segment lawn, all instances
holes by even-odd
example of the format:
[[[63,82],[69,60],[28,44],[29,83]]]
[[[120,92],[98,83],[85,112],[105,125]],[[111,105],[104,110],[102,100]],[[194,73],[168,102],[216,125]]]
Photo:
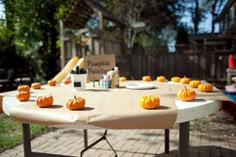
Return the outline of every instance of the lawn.
[[[22,127],[21,123],[15,122],[11,120],[8,116],[4,114],[0,114],[0,152],[2,152],[5,150],[12,148],[17,145],[22,143]],[[30,125],[31,137],[32,138],[34,138],[40,135],[49,131],[50,131],[50,128],[40,125]]]

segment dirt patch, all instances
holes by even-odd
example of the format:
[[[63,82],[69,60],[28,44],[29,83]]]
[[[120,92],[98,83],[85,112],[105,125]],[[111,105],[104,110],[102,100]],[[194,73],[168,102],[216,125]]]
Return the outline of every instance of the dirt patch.
[[[190,123],[190,129],[193,130],[197,130],[203,132],[211,133],[216,134],[218,133],[227,136],[236,136],[236,122],[231,115],[222,110],[214,114],[195,120]]]

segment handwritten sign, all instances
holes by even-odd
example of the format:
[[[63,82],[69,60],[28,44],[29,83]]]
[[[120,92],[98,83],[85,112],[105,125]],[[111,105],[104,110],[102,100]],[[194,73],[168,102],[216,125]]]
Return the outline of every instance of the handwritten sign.
[[[108,55],[93,55],[85,56],[84,59],[84,67],[89,70],[88,79],[93,80],[99,80],[103,77],[101,76],[107,74],[107,71],[111,70],[114,66],[115,68],[115,56],[114,54]]]

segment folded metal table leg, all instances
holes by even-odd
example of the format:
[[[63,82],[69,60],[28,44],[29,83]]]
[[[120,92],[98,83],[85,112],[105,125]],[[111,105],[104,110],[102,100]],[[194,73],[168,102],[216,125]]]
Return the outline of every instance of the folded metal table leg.
[[[169,154],[169,129],[165,129],[165,154]]]
[[[28,124],[22,123],[23,131],[23,141],[24,153],[24,157],[31,157],[32,152],[31,149],[30,133],[30,125]]]
[[[46,153],[42,152],[44,153],[37,152],[33,152],[31,148],[30,130],[30,124],[28,124],[22,123],[23,131],[23,143],[24,153],[24,157],[66,157],[64,156],[66,155],[52,154]],[[73,157],[75,156],[65,156],[67,157]]]
[[[179,126],[179,153],[178,157],[189,157],[189,127],[190,123],[188,122],[182,122],[184,123],[180,123]]]
[[[105,141],[107,142],[114,153],[115,155],[115,157],[117,157],[117,154],[115,150],[107,139],[106,137],[107,133],[107,129],[106,129],[103,136],[92,143],[82,150],[80,154],[80,157],[82,157],[84,152],[91,148],[101,141],[103,140],[107,140]]]
[[[84,138],[84,148],[87,148],[88,147],[87,134],[87,129],[85,129],[83,130]]]

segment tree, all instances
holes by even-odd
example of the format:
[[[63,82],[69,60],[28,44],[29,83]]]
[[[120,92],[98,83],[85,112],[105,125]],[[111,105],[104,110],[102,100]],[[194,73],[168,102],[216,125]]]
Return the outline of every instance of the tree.
[[[144,32],[148,31],[152,31],[160,34],[161,33],[161,29],[169,25],[173,25],[175,22],[175,16],[172,10],[175,0],[158,0],[160,1],[152,0],[147,1],[145,0],[141,0],[137,1],[133,0],[107,0],[105,4],[104,5],[115,15],[123,19],[123,21],[126,21],[130,26],[126,32],[127,34],[127,43],[128,47],[132,47],[138,36]],[[137,22],[144,22],[145,26],[140,28],[132,27],[135,23],[139,23]],[[155,39],[157,35],[151,33]]]
[[[215,27],[217,22],[216,20],[218,16],[223,8],[224,4],[228,1],[226,0],[181,0],[176,0],[175,8],[178,19],[181,19],[186,18],[189,16],[191,16],[192,25],[190,24],[187,25],[190,26],[189,31],[190,31],[192,27],[192,33],[199,33],[203,30],[199,30],[199,25],[207,19],[211,18],[211,33],[213,33],[216,31],[216,27]],[[181,25],[181,20],[177,20],[180,21],[179,25]]]
[[[187,30],[185,26],[180,26],[177,30],[176,44],[189,44],[189,41],[188,34]]]
[[[17,67],[18,59],[16,52],[16,47],[14,43],[15,41],[15,35],[14,33],[15,29],[14,25],[15,17],[15,8],[10,5],[16,1],[14,0],[1,0],[0,3],[4,5],[6,13],[5,12],[6,19],[5,21],[1,21],[0,32],[0,41],[1,49],[0,47],[1,59],[1,65],[3,68],[10,69],[14,69]]]
[[[58,71],[59,49],[57,48],[58,32],[58,20],[57,18],[58,10],[62,4],[63,5],[65,1],[61,0],[52,0],[48,1],[40,0],[33,0],[29,1],[21,0],[1,0],[4,2],[6,10],[6,18],[7,28],[13,32],[14,32],[14,44],[16,47],[17,53],[20,53],[25,56],[29,56],[36,61],[37,65],[37,70],[36,68],[38,79],[51,79]]]
[[[205,6],[205,8],[209,13],[210,11],[211,17],[212,15],[211,28],[211,33],[214,33],[215,31],[216,19],[220,13],[226,1],[227,0],[203,0],[203,5],[201,6]]]
[[[181,20],[181,19],[186,18],[191,18],[191,24],[193,25],[188,24],[189,30],[191,33],[196,34],[200,32],[199,27],[200,23],[204,21],[206,18],[206,11],[201,4],[202,4],[200,0],[190,0],[192,1],[186,0],[177,0],[175,4],[175,6],[176,14],[179,20],[179,25],[182,25]]]
[[[199,5],[199,0],[194,0],[193,2],[195,6],[195,7],[192,8],[192,12],[191,12],[193,24],[194,24],[194,34],[197,34],[199,31],[199,25],[201,21],[202,16],[203,18],[202,14],[202,10]]]

